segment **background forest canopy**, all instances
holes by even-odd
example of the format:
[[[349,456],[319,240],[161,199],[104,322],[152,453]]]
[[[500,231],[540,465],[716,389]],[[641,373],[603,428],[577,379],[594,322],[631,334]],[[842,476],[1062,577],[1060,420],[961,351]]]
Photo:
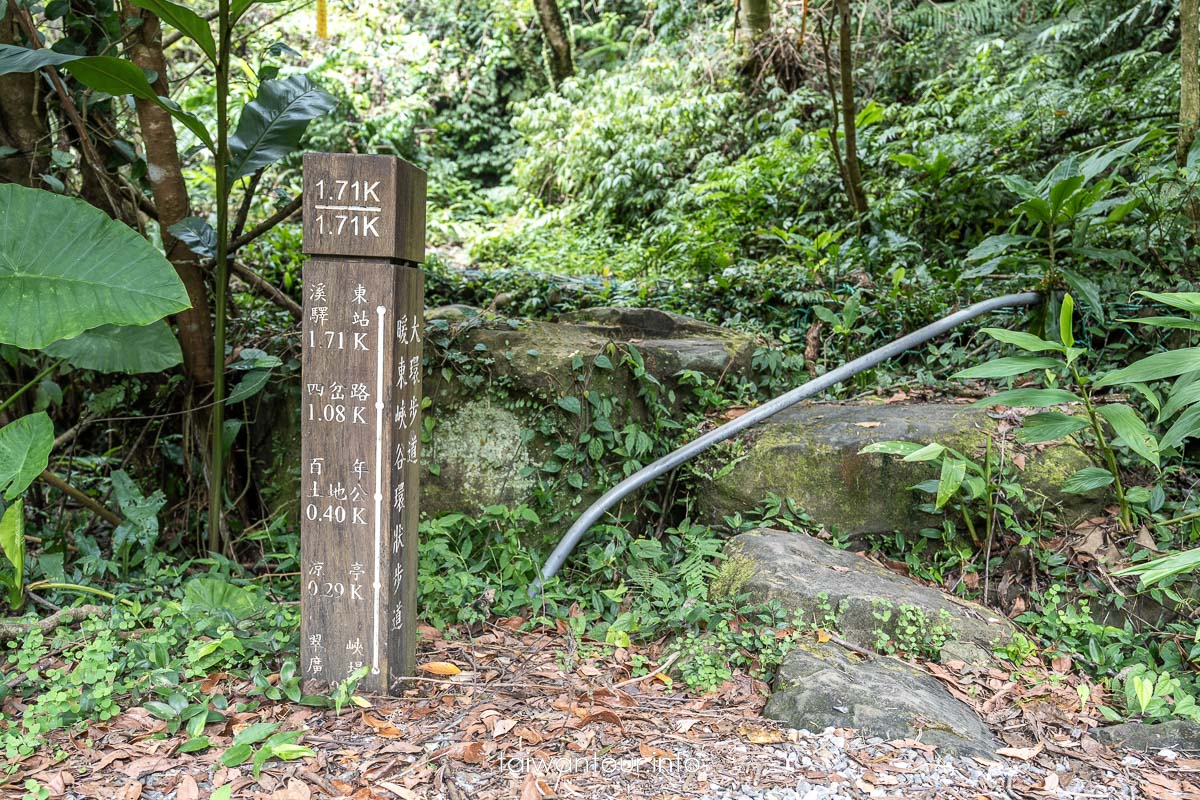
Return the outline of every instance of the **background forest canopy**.
[[[478,392],[524,421],[514,441],[537,457],[521,471],[522,499],[428,516],[421,525],[421,619],[438,628],[475,625],[492,616],[563,624],[572,635],[635,649],[673,633],[686,686],[707,690],[736,671],[769,676],[802,627],[773,606],[747,603],[721,548],[730,535],[766,524],[812,533],[819,528],[796,503],[778,496],[714,521],[695,513],[695,489],[736,464],[736,447],[679,471],[595,527],[531,610],[526,592],[558,536],[590,499],[738,408],[759,403],[970,302],[1015,291],[1045,291],[1040,308],[988,322],[1025,336],[964,329],[833,390],[828,398],[913,396],[1013,388],[1004,406],[1073,408],[1027,416],[1023,443],[1077,437],[1097,463],[1065,480],[1066,491],[1101,492],[1110,504],[1112,567],[1153,566],[1145,581],[1064,554],[1065,527],[1033,505],[988,453],[885,448],[876,452],[933,463],[930,507],[945,523],[918,536],[833,537],[834,543],[876,552],[920,579],[1010,612],[1029,634],[1003,655],[1013,661],[1066,656],[1107,691],[1110,719],[1196,717],[1198,639],[1187,582],[1199,533],[1192,438],[1200,435],[1197,266],[1199,89],[1196,0],[678,0],[439,0],[375,2],[0,1],[0,541],[8,606],[29,618],[90,599],[105,609],[74,638],[35,627],[4,635],[8,663],[29,678],[0,688],[23,699],[23,712],[0,721],[8,757],[29,752],[44,731],[113,714],[131,698],[198,697],[197,679],[216,671],[250,676],[267,696],[296,693],[299,545],[294,489],[302,298],[299,208],[301,151],[397,154],[429,172],[428,306],[468,305],[478,312],[433,318],[426,331],[425,378],[442,393]],[[650,307],[688,315],[754,336],[752,377],[656,376],[634,346],[585,355],[559,396],[534,403],[499,372],[506,355],[463,343],[483,324],[510,328],[600,306]],[[1107,612],[1141,590],[1174,611],[1156,624],[1110,623]],[[1032,578],[1002,603],[988,594],[1016,558]],[[422,441],[430,453],[445,419],[428,396]],[[624,403],[596,374],[636,387]],[[65,665],[47,672],[35,666],[52,651]]]

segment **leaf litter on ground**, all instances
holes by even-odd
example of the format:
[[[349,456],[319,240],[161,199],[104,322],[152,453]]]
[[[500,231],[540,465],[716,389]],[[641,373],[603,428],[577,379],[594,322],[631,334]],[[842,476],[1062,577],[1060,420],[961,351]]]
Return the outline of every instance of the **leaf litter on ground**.
[[[260,699],[250,682],[217,672],[205,680],[206,691],[225,694],[237,710],[204,729],[213,746],[196,754],[179,752],[188,735],[168,733],[166,723],[137,706],[110,720],[54,732],[37,752],[9,764],[15,770],[0,787],[0,797],[22,797],[26,780],[46,789],[53,800],[199,800],[206,797],[255,800],[382,800],[420,798],[656,798],[699,797],[741,786],[787,788],[802,780],[874,796],[904,796],[904,784],[925,771],[946,769],[937,748],[914,739],[885,741],[842,729],[814,733],[790,730],[761,716],[769,687],[743,673],[700,696],[654,675],[633,676],[631,666],[636,652],[653,667],[671,655],[660,645],[622,649],[576,639],[563,628],[521,631],[522,619],[506,619],[479,632],[423,628],[418,675],[397,698],[369,698],[369,708],[349,707],[340,712]],[[1200,798],[1200,760],[1171,755],[1118,755],[1087,734],[1098,722],[1099,687],[1089,684],[1090,701],[1081,701],[1081,676],[1053,674],[1033,660],[1012,672],[955,662],[925,665],[955,696],[973,706],[1007,744],[992,761],[963,759],[947,774],[964,776],[961,785],[940,786],[940,798],[981,797],[970,775],[1003,768],[1012,793],[1030,797],[1055,797],[1073,781],[1096,797],[1131,797],[1131,787],[1150,798]],[[290,761],[267,760],[256,779],[249,764],[225,767],[221,761],[239,734],[247,730],[303,732],[297,744],[311,749],[311,755]]]

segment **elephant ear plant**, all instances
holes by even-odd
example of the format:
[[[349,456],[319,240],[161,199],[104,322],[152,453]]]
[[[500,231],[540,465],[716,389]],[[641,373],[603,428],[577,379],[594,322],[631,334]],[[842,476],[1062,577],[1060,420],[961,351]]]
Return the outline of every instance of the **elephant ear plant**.
[[[255,181],[267,167],[295,151],[310,121],[333,110],[337,101],[302,74],[277,79],[273,66],[260,73],[256,97],[243,108],[235,128],[231,126],[228,106],[231,65],[238,59],[233,42],[233,27],[254,4],[254,0],[218,0],[215,35],[210,22],[186,6],[167,0],[130,0],[135,5],[154,14],[195,43],[214,73],[215,88],[214,127],[155,91],[151,77],[132,62],[113,56],[78,55],[58,52],[52,48],[0,45],[0,75],[52,68],[61,69],[88,88],[115,96],[129,96],[159,105],[196,137],[215,159],[216,217],[215,229],[205,221],[190,217],[171,229],[181,240],[198,242],[192,249],[213,261],[215,277],[214,374],[212,407],[208,549],[218,551],[221,542],[225,463],[224,421],[226,360],[225,331],[230,254],[230,200],[232,187],[239,181]],[[50,332],[38,347],[69,334]]]
[[[80,368],[111,372],[133,373],[168,369],[181,363],[180,347],[162,318],[188,308],[188,296],[172,265],[144,238],[85,202],[44,191],[8,184],[0,185],[0,204],[6,220],[0,231],[0,350],[11,365],[48,363],[31,380],[0,401],[0,414],[64,363]],[[46,474],[54,441],[54,424],[43,411],[19,417],[0,429],[0,548],[12,571],[0,574],[11,607],[20,608],[24,594],[24,509],[21,497],[34,480]]]

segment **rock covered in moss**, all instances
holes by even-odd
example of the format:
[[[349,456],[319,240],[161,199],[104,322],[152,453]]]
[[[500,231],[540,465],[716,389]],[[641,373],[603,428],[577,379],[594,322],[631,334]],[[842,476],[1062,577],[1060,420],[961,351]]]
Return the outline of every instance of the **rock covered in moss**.
[[[859,453],[867,444],[892,440],[944,444],[982,461],[987,435],[996,433],[998,423],[982,408],[950,403],[891,404],[856,402],[848,403],[805,403],[783,412],[745,433],[731,470],[722,475],[719,466],[709,471],[720,476],[697,498],[702,510],[713,520],[752,508],[769,494],[793,499],[819,523],[848,535],[897,531],[912,535],[927,527],[941,528],[940,520],[918,510],[928,496],[909,489],[912,485],[937,476],[936,468],[927,463],[907,463],[893,456]],[[1050,507],[1060,509],[1067,522],[1102,511],[1098,498],[1064,495],[1059,489],[1068,476],[1093,463],[1075,444],[1060,443],[1022,451],[1024,466],[1018,479],[1032,498],[1045,498]]]
[[[678,408],[691,393],[680,381],[680,374],[689,370],[730,384],[749,379],[755,342],[752,336],[670,313],[651,309],[595,308],[566,315],[558,322],[508,320],[458,304],[427,311],[425,394],[430,403],[424,414],[429,426],[423,449],[421,511],[429,517],[455,512],[475,514],[489,505],[533,503],[540,471],[555,461],[555,450],[576,440],[579,413],[593,394],[611,408],[612,425],[618,430],[626,422],[648,420],[644,391],[647,381],[656,383],[665,405]],[[259,436],[255,469],[261,496],[272,511],[295,519],[299,489],[299,376],[280,394],[286,399],[260,415],[271,424],[256,425]],[[565,485],[555,497],[558,508],[566,513],[588,499],[587,491]],[[647,378],[640,379],[620,362],[633,347],[641,357]]]
[[[649,375],[666,391],[682,396],[679,374],[689,370],[732,383],[749,378],[755,343],[752,336],[655,309],[595,308],[564,315],[559,322],[501,320],[453,314],[448,318],[468,321],[451,339],[451,348],[484,363],[475,380],[435,371],[425,386],[434,423],[425,450],[426,471],[422,477],[422,510],[430,515],[458,512],[472,514],[489,505],[531,502],[539,469],[553,459],[554,450],[575,437],[569,429],[578,418],[567,411],[573,399],[592,391],[612,404],[613,425],[618,428],[627,420],[646,420],[641,382],[620,361],[630,347],[636,348]],[[588,497],[575,490],[564,491],[560,507],[581,506]]]
[[[753,565],[752,570],[740,565],[746,577],[732,593],[748,592],[757,603],[773,600],[799,613],[804,620],[837,632],[843,639],[862,648],[937,658],[944,643],[953,640],[975,644],[986,651],[1009,640],[1015,630],[1008,620],[982,606],[956,598],[894,572],[855,553],[833,547],[807,534],[764,529],[736,536],[727,547],[728,563]]]

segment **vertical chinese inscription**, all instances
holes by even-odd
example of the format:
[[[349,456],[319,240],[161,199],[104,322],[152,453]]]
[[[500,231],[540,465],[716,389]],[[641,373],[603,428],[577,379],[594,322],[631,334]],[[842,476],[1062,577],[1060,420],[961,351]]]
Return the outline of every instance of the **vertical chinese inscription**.
[[[424,173],[390,156],[309,155],[305,157],[304,248],[312,257],[304,265],[301,503],[302,549],[302,671],[305,679],[321,685],[336,684],[364,667],[363,690],[386,693],[414,667],[417,533],[419,489],[423,274],[418,264],[424,249]],[[419,202],[419,211],[402,207]]]

